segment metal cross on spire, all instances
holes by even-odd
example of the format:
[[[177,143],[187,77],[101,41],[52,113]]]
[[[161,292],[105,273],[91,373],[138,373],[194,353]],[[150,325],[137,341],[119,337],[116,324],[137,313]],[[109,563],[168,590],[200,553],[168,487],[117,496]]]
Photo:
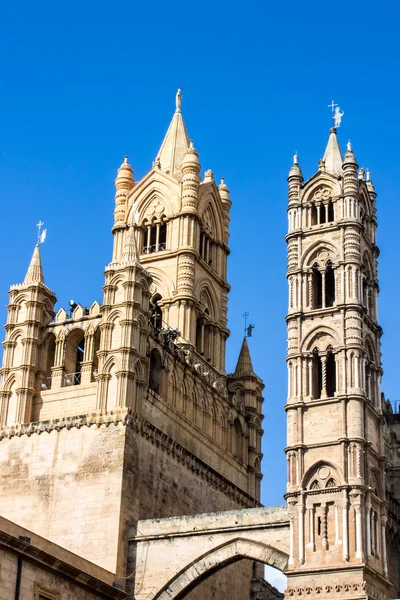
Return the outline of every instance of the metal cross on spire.
[[[47,231],[47,229],[43,229],[43,232],[42,229],[44,223],[40,220],[36,225],[38,229],[37,241],[37,245],[43,243],[46,237]]]
[[[331,103],[331,104],[327,106],[332,109],[332,113],[333,127],[336,128],[340,127],[341,122],[342,118],[344,115],[344,111],[340,112],[340,108],[338,104],[336,104],[333,99]]]

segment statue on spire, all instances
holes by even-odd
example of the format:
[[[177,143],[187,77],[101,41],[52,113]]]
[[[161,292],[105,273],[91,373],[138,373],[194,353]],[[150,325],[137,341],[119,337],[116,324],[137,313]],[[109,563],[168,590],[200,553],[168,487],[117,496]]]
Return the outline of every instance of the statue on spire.
[[[327,106],[332,109],[332,115],[334,129],[340,127],[341,122],[342,118],[344,115],[344,111],[340,112],[340,107],[332,100],[331,104]]]
[[[176,110],[179,111],[180,111],[181,104],[182,100],[182,96],[181,89],[179,89],[177,90],[176,99]]]
[[[334,127],[336,128],[340,127],[341,122],[342,118],[344,115],[344,111],[340,112],[340,108],[338,105],[335,109],[335,112],[333,116],[334,122]]]

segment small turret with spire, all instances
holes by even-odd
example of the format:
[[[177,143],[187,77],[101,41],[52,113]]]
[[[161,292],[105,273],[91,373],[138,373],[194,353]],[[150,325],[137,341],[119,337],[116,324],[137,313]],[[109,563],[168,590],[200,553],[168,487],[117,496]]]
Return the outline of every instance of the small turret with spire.
[[[262,392],[264,385],[261,379],[256,375],[254,371],[246,335],[243,340],[235,370],[233,374],[228,375],[228,388],[233,403],[241,408],[244,413],[248,429],[247,467],[249,472],[249,493],[259,499],[260,493],[260,483],[262,478],[261,467],[262,451],[261,453],[262,421],[263,419],[262,408],[263,401]]]
[[[10,301],[7,308],[8,312],[2,369],[2,382],[0,392],[0,426],[7,426],[30,422],[32,415],[32,403],[35,392],[41,380],[41,352],[45,328],[54,316],[53,310],[56,300],[55,294],[44,285],[44,278],[40,252],[40,243],[36,244],[23,283],[11,286],[9,293]]]

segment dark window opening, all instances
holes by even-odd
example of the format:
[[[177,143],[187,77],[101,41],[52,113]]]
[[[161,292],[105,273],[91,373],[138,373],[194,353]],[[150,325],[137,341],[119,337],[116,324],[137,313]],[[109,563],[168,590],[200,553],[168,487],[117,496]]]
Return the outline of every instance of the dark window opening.
[[[320,207],[320,224],[324,224],[326,221],[326,205],[321,204]]]
[[[317,519],[317,532],[318,536],[320,536],[322,531],[322,521],[320,515]]]
[[[150,302],[150,321],[153,328],[155,335],[161,331],[163,318],[161,306],[160,308],[159,303],[162,299],[161,294],[156,294]]]
[[[312,204],[311,209],[311,224],[312,226],[317,224],[318,221],[317,216],[317,209],[315,205],[316,204]]]
[[[165,250],[166,248],[166,231],[167,227],[165,223],[164,223],[160,226],[159,235],[159,250]]]
[[[334,211],[333,202],[330,200],[328,204],[328,217],[327,221],[329,222],[333,222],[334,220]]]
[[[154,391],[156,394],[161,395],[161,386],[162,368],[162,364],[160,355],[157,350],[154,349],[151,353],[150,358],[150,363],[149,386],[150,390]]]
[[[313,308],[322,308],[322,276],[316,265],[313,268]]]
[[[329,307],[333,306],[335,299],[335,281],[334,272],[331,264],[328,262],[327,268],[325,272],[325,294],[326,298],[325,307]]]
[[[336,364],[334,356],[331,349],[328,351],[326,363],[326,377],[327,397],[333,397],[336,390]]]
[[[322,386],[322,362],[320,357],[318,351],[314,351],[313,358],[313,397],[318,400],[321,396]]]

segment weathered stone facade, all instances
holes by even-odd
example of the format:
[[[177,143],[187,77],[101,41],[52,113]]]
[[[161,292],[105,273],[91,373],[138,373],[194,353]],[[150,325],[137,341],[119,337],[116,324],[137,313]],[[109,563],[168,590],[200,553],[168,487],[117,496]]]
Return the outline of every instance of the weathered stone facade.
[[[15,524],[0,517],[0,599],[5,600],[94,600],[107,599],[122,600],[126,598],[126,594],[114,586],[114,574],[103,569],[94,564]]]
[[[287,236],[288,255],[289,309],[287,317],[289,390],[287,406],[288,434],[287,456],[289,477],[286,496],[291,520],[291,550],[289,560],[287,598],[312,597],[394,597],[400,587],[399,572],[389,566],[396,556],[387,552],[389,485],[387,469],[389,453],[385,406],[381,398],[380,328],[377,322],[377,299],[378,295],[376,229],[376,192],[368,174],[358,167],[349,143],[343,160],[338,144],[336,130],[332,128],[324,157],[316,174],[305,183],[296,156],[289,174],[289,232]]]
[[[55,294],[45,286],[39,245],[35,249],[24,283],[11,287],[0,395],[0,490],[3,515],[115,573],[117,581],[125,588],[127,573],[127,529],[140,519],[258,506],[261,480],[262,382],[253,371],[246,340],[243,344],[235,374],[225,375],[225,345],[229,332],[226,326],[228,284],[226,279],[229,233],[230,194],[223,180],[218,187],[210,170],[201,180],[199,157],[185,130],[178,94],[176,111],[152,170],[136,184],[127,158],[117,172],[113,230],[114,244],[112,260],[105,270],[104,301],[89,308],[78,305],[54,313]],[[219,574],[192,594],[198,598],[218,593],[240,598],[250,594],[252,564],[243,562],[230,572]]]

